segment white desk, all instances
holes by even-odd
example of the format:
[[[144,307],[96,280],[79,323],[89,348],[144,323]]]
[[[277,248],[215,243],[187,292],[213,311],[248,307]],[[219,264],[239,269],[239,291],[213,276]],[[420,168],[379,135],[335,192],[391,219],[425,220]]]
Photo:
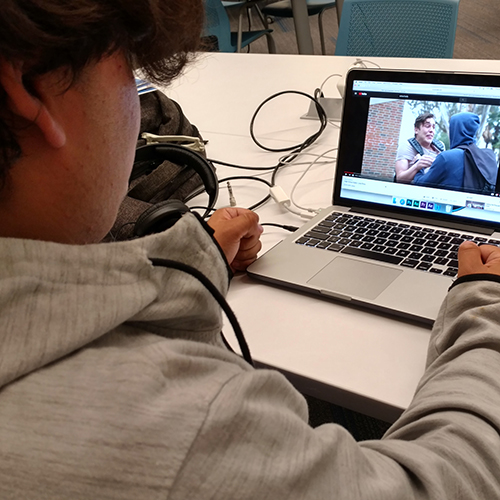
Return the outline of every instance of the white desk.
[[[427,328],[378,314],[272,287],[252,281],[244,274],[233,279],[229,294],[229,302],[240,321],[254,358],[259,362],[283,370],[301,391],[309,394],[388,421],[394,420],[409,403],[423,371],[430,332]],[[346,57],[243,54],[227,54],[217,53],[203,56],[166,92],[180,103],[189,119],[199,127],[204,137],[209,140],[208,153],[210,157],[246,165],[273,165],[279,155],[262,151],[252,141],[249,135],[250,119],[257,106],[269,95],[287,88],[311,93],[332,73],[344,73],[355,59]],[[310,106],[306,98],[284,97],[266,107],[257,123],[258,139],[273,147],[300,142],[318,128],[318,122],[300,119]],[[307,175],[297,193],[299,202],[315,207],[331,205],[333,165],[317,166]],[[377,59],[377,63],[384,67],[420,68],[500,72],[500,61]],[[266,194],[265,185],[258,183],[232,183],[238,205],[248,206]],[[258,210],[262,222],[275,222],[299,225],[304,221],[273,204],[269,204]],[[304,167],[289,167],[278,175],[278,182],[288,193]],[[338,130],[330,126],[313,151],[321,153],[336,145]],[[280,229],[267,227],[263,238],[264,247],[269,248],[288,234]],[[337,96],[336,80],[332,79],[324,87],[326,97]],[[247,171],[219,168],[219,176],[243,174]],[[219,206],[227,204],[227,194],[222,187]],[[231,340],[230,326],[224,329]]]

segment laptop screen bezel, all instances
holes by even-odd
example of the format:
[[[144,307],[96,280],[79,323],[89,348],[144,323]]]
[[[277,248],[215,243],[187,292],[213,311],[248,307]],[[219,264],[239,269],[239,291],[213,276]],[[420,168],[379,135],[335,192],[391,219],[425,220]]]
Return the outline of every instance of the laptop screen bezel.
[[[339,142],[333,194],[333,204],[363,211],[374,211],[383,215],[393,215],[399,218],[406,218],[424,223],[455,226],[477,226],[494,230],[500,230],[500,223],[437,212],[418,210],[411,210],[395,205],[378,204],[374,202],[367,202],[350,198],[342,198],[341,193],[342,179],[346,172],[356,171],[353,167],[353,150],[357,150],[356,166],[360,168],[359,160],[360,156],[359,149],[362,135],[364,145],[365,129],[365,120],[361,120],[355,114],[356,106],[354,102],[353,81],[358,80],[389,82],[423,83],[474,86],[483,86],[500,87],[500,74],[490,74],[428,71],[416,70],[393,70],[365,68],[352,68],[346,76],[345,94],[339,138]]]

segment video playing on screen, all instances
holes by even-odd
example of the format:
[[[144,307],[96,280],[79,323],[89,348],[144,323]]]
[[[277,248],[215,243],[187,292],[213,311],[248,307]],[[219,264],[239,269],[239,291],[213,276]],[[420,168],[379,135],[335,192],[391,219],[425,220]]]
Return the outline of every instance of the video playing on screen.
[[[500,145],[500,106],[485,104],[378,98],[370,98],[361,174],[363,177],[399,183],[484,194],[491,194],[496,191]]]
[[[433,75],[440,81],[397,81],[357,78],[353,79],[349,101],[350,113],[344,113],[338,170],[341,180],[337,193],[338,200],[352,200],[368,206],[391,206],[395,209],[417,211],[422,215],[437,216],[455,216],[500,224],[500,181],[499,170],[500,148],[500,82],[496,79],[489,85],[482,78],[471,85],[454,82],[441,81],[440,76]],[[421,80],[427,79],[430,75],[419,75]]]

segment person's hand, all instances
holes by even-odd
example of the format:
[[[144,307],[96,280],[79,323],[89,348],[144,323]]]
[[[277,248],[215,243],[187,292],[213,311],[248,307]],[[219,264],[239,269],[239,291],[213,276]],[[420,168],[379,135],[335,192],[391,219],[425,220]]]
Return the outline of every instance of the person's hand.
[[[209,226],[214,230],[214,236],[223,251],[230,266],[233,271],[243,271],[257,258],[257,254],[261,248],[260,236],[263,230],[262,226],[259,225],[259,218],[257,214],[249,210],[240,208],[233,207],[218,209],[208,221]]]
[[[421,155],[417,153],[413,158],[410,162],[409,160],[409,166],[412,167],[416,164],[421,157]]]
[[[466,241],[460,245],[458,252],[459,267],[458,270],[458,277],[471,274],[496,274],[500,275],[500,248],[490,245],[485,245],[477,246],[474,242]]]
[[[434,159],[431,155],[425,154],[424,155],[419,157],[415,164],[415,165],[418,170],[422,170],[423,169],[431,166],[434,160]]]

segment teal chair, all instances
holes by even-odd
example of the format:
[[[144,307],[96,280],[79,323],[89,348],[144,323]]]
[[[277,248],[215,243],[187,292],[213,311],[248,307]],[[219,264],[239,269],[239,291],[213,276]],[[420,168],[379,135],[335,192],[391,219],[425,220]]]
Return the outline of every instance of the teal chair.
[[[401,57],[424,58],[453,58],[453,53],[458,13],[459,0],[344,0],[343,3],[335,55],[363,57]]]
[[[216,50],[223,52],[241,52],[242,49],[263,36],[267,37],[269,49],[275,46],[271,35],[272,29],[266,29],[249,31],[231,32],[230,20],[223,4],[221,0],[205,0],[205,23],[203,35],[205,39],[216,42]]]
[[[306,0],[308,13],[309,16],[318,15],[318,23],[320,38],[322,54],[326,54],[323,23],[322,19],[324,12],[328,9],[335,7],[337,1],[325,0]],[[261,9],[264,16],[274,17],[289,18],[293,17],[293,12],[291,2],[291,0],[281,0],[267,5]]]

